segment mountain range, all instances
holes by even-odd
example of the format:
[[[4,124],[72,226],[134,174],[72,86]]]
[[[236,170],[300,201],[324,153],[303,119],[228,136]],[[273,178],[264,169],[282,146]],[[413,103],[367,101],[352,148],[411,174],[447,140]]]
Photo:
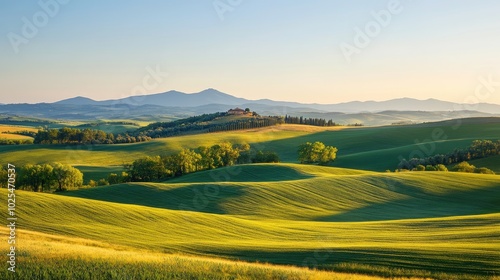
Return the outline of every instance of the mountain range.
[[[115,100],[97,101],[84,97],[78,97],[67,99],[54,103],[64,105],[114,105],[123,104],[135,106],[150,105],[158,105],[166,107],[196,107],[214,104],[221,105],[241,106],[250,105],[264,105],[276,107],[284,107],[310,109],[326,112],[359,113],[362,112],[376,112],[389,110],[402,111],[448,111],[471,110],[487,113],[495,114],[500,112],[500,105],[485,103],[480,103],[473,106],[469,104],[462,104],[434,99],[421,100],[409,98],[402,98],[385,101],[356,101],[334,104],[307,104],[294,102],[280,101],[276,101],[268,99],[250,100],[233,96],[219,91],[215,89],[207,89],[200,92],[190,94],[177,91],[171,91],[149,95],[133,96]]]
[[[381,125],[399,122],[412,122],[435,121],[453,118],[472,117],[500,116],[500,105],[484,103],[471,105],[461,104],[433,99],[421,100],[409,98],[402,98],[385,101],[357,101],[334,104],[309,104],[281,101],[274,101],[269,99],[251,100],[240,98],[212,89],[207,89],[200,92],[190,94],[177,91],[171,91],[155,94],[129,97],[113,100],[98,101],[80,96],[51,103],[25,104],[0,104],[0,114],[56,119],[85,120],[116,119],[136,119],[153,121],[180,118],[200,114],[224,111],[235,107],[250,108],[262,115],[288,115],[332,119],[339,123],[362,123],[368,125]]]

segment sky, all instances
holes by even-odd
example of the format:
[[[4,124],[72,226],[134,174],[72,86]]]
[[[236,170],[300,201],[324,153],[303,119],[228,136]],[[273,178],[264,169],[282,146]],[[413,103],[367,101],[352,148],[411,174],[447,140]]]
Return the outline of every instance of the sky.
[[[2,0],[0,4],[0,103],[24,103],[51,102],[82,95],[97,100],[116,99],[134,95],[158,93],[173,90],[192,93],[211,88],[236,96],[254,100],[263,98],[308,103],[337,103],[351,101],[384,100],[406,97],[421,99],[431,98],[462,103],[486,102],[500,104],[500,2],[495,0],[354,0],[350,1],[330,0],[148,0],[140,1],[54,0],[24,1]]]

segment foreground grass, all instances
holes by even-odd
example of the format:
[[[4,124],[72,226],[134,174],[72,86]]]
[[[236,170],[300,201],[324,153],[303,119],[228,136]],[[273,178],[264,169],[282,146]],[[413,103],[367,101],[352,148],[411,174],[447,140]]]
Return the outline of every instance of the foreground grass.
[[[44,279],[90,279],[95,280],[104,279],[108,280],[115,279],[223,279],[282,279],[351,280],[378,280],[380,277],[312,270],[306,268],[242,262],[211,258],[180,255],[165,254],[143,250],[135,250],[129,247],[112,245],[101,242],[77,238],[72,238],[27,231],[19,231],[19,238],[20,242],[17,268],[15,274],[4,269],[0,275],[1,279],[27,279],[31,280]],[[3,228],[1,234],[8,234]]]
[[[66,236],[76,236],[112,244],[165,253],[184,253],[241,260],[314,267],[325,269],[371,272],[384,276],[424,276],[446,274],[498,275],[500,264],[498,253],[500,249],[500,208],[498,201],[500,187],[496,175],[423,173],[401,174],[382,174],[334,168],[315,168],[295,165],[281,165],[277,167],[294,169],[287,176],[295,172],[306,176],[279,182],[265,182],[273,173],[262,176],[261,167],[273,169],[273,165],[249,165],[246,173],[254,182],[189,183],[184,181],[173,184],[127,184],[66,193],[88,197],[82,198],[19,191],[17,212],[23,229]],[[403,274],[413,270],[426,271],[431,274]],[[0,196],[6,197],[6,190],[0,190]],[[199,177],[185,176],[198,181]]]

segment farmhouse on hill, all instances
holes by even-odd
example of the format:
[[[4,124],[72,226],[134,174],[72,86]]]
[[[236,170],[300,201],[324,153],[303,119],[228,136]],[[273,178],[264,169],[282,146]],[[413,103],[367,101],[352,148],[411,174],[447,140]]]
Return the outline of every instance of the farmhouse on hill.
[[[243,115],[247,113],[246,111],[240,108],[236,107],[235,109],[231,109],[227,111],[227,114],[230,115]]]

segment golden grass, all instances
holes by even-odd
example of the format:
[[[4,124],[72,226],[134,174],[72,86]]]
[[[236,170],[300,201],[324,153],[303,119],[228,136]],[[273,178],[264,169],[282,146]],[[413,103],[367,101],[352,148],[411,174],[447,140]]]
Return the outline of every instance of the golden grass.
[[[5,125],[0,125],[0,139],[15,140],[29,140],[34,139],[31,137],[22,135],[14,134],[12,133],[16,132],[27,131],[33,132],[37,132],[39,130],[32,127],[23,126]]]
[[[32,140],[33,138],[28,136],[20,135],[16,134],[2,133],[0,135],[0,139],[15,140]]]
[[[324,280],[328,279],[335,280],[374,280],[385,279],[380,277],[322,271],[296,267],[234,261],[217,258],[212,258],[175,254],[167,254],[132,248],[124,246],[119,246],[93,240],[71,237],[67,237],[24,230],[18,230],[18,254],[20,255],[17,268],[18,279],[37,279],[38,270],[49,270],[52,276],[69,277],[82,274],[80,270],[86,267],[86,263],[108,264],[111,266],[123,268],[121,272],[126,275],[134,274],[139,269],[148,268],[154,270],[152,275],[158,275],[160,279],[182,279],[175,276],[182,275],[189,275],[195,277],[190,279],[207,279],[205,275],[211,275],[215,279],[293,279]],[[106,271],[93,273],[92,279],[121,279],[120,271],[116,272],[115,277],[105,278],[109,276]],[[25,259],[29,259],[28,271],[24,265]],[[2,228],[0,232],[7,235],[7,230]],[[396,279],[424,279],[422,278],[392,278]],[[134,278],[138,279],[149,279],[147,278]],[[38,263],[38,268],[34,263]]]
[[[38,129],[31,127],[27,126],[23,126],[5,125],[0,125],[0,133],[11,132],[17,132],[24,131],[37,132],[38,130]]]

